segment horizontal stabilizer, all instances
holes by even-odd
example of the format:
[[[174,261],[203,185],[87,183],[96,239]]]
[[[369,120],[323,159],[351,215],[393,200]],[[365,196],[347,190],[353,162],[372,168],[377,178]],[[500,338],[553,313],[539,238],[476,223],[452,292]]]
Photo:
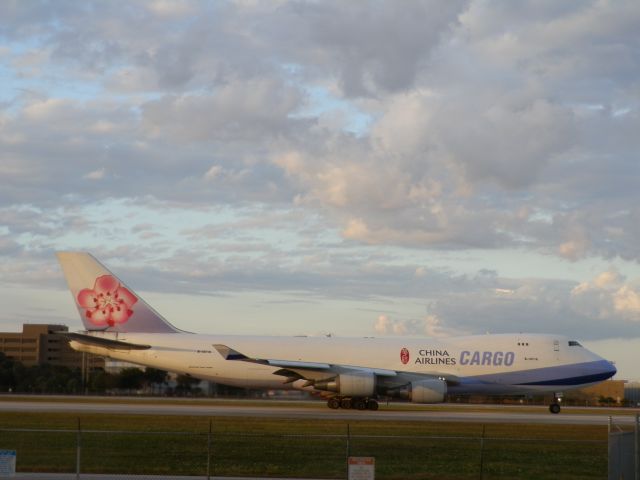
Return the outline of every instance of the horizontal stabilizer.
[[[213,346],[218,352],[225,360],[234,360],[249,361],[253,361],[253,360],[237,351],[225,345],[221,344],[214,344]]]
[[[89,345],[112,349],[123,350],[146,350],[152,347],[149,345],[135,344],[127,342],[92,336],[94,335],[87,335],[78,333],[67,332],[63,333],[57,333],[71,341],[75,341],[85,345]]]

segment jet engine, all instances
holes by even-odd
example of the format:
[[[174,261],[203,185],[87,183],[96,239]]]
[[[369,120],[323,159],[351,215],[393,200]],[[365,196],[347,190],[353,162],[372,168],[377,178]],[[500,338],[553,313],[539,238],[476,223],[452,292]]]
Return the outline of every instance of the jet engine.
[[[447,391],[447,386],[445,380],[435,379],[431,379],[411,383],[411,395],[410,393],[411,402],[416,403],[438,403],[443,402]]]
[[[336,392],[343,396],[360,397],[365,397],[373,395],[375,390],[375,374],[368,372],[356,372],[340,374],[333,378],[326,380],[316,381],[314,385],[315,389]]]
[[[440,403],[444,401],[444,398],[447,392],[447,386],[445,380],[435,378],[412,382],[398,389],[390,390],[386,393],[392,396],[407,399],[414,403]]]

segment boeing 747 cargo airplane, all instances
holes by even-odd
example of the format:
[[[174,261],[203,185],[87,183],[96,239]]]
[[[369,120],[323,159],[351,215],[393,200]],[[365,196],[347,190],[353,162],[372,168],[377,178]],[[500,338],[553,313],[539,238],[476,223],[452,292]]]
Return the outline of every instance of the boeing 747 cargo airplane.
[[[202,335],[185,332],[174,327],[88,253],[65,252],[57,254],[86,331],[66,334],[73,349],[233,386],[270,389],[301,389],[326,396],[330,408],[378,409],[377,399],[381,396],[408,400],[417,403],[443,403],[447,394],[519,395],[553,393],[556,400],[549,406],[552,413],[560,413],[559,399],[563,390],[582,387],[606,380],[617,372],[613,364],[581,346],[580,342],[556,335],[530,334],[508,334],[437,338],[353,338]]]

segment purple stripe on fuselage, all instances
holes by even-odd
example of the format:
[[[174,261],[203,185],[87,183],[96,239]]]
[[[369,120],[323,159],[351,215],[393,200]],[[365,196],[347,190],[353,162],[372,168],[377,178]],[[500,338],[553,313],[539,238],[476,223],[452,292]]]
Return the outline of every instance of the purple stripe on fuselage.
[[[598,361],[564,365],[534,369],[466,377],[462,378],[457,390],[464,390],[464,386],[471,386],[481,384],[492,384],[522,386],[539,386],[552,385],[574,386],[606,380],[616,373],[615,367],[609,362],[605,360]]]

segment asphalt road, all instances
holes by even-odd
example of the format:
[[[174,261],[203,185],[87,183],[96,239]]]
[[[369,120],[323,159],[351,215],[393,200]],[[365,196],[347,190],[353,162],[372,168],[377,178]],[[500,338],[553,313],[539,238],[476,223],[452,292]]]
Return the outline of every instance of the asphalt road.
[[[444,404],[429,410],[410,409],[408,406],[398,410],[389,410],[382,408],[378,411],[331,410],[321,405],[315,404],[304,406],[299,403],[270,405],[266,400],[264,405],[246,404],[240,402],[236,405],[200,404],[196,402],[183,404],[174,404],[161,401],[149,404],[134,400],[126,403],[109,403],[108,398],[104,401],[83,403],[75,399],[69,402],[40,400],[32,401],[2,399],[0,403],[0,412],[44,412],[132,414],[149,415],[197,415],[201,416],[293,418],[398,421],[430,421],[493,423],[606,425],[610,419],[608,414],[591,413],[578,407],[564,407],[562,413],[556,415],[550,414],[545,407],[536,408],[532,413],[532,407],[507,406],[501,407],[491,406],[485,407],[474,405],[465,406]],[[614,422],[619,425],[633,424],[635,411],[620,410],[620,414],[613,414]]]

